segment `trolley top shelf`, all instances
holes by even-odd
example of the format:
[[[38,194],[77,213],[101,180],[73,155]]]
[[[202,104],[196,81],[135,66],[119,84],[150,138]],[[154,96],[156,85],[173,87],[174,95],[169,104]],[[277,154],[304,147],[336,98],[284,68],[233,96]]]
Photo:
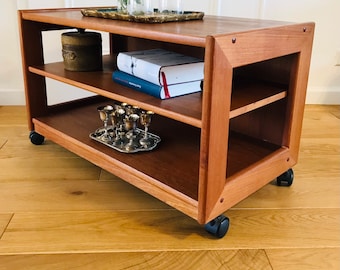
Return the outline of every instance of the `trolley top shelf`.
[[[262,29],[292,25],[295,23],[265,20],[238,18],[210,16],[205,16],[203,20],[196,20],[181,22],[175,22],[156,24],[139,23],[82,16],[80,8],[71,9],[23,10],[19,11],[24,20],[30,20],[38,22],[60,25],[73,28],[81,28],[90,29],[124,35],[128,34],[129,36],[175,43],[200,47],[205,47],[207,36],[213,36],[252,31]]]

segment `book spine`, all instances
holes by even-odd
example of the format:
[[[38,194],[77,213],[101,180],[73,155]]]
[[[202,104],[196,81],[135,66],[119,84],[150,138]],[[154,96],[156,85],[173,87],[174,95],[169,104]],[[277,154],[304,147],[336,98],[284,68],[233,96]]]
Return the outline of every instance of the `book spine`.
[[[168,85],[190,82],[191,81],[203,80],[204,74],[204,62],[194,58],[172,53],[164,53],[159,55],[155,54],[138,54],[138,52],[132,53],[131,54],[122,52],[117,55],[117,66],[119,70],[150,82],[161,86],[165,85],[165,77]],[[157,59],[160,64],[162,61],[163,65],[151,62],[156,59]]]
[[[114,71],[112,74],[112,79],[117,83],[121,84],[121,85],[129,87],[136,90],[153,96],[157,98],[164,99],[161,94],[162,88],[161,86],[154,84],[126,73],[121,71]]]
[[[169,66],[165,66],[160,68],[160,73],[164,73],[165,74],[168,85],[181,83],[200,80],[203,80],[204,76],[204,62],[198,62],[194,63],[189,63]]]
[[[119,70],[125,72],[129,74],[145,80],[152,83],[160,86],[162,83],[159,76],[160,71],[161,67],[158,65],[149,62],[142,59],[138,59],[133,56],[128,55],[124,53],[119,53],[117,57],[117,66]]]

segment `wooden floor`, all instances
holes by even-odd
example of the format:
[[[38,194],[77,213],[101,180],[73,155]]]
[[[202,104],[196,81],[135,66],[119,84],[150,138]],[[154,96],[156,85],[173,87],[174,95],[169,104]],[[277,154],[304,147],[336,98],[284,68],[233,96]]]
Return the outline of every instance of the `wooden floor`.
[[[320,106],[310,105],[306,107],[299,163],[294,168],[295,178],[292,187],[279,187],[269,184],[225,213],[231,219],[231,227],[226,237],[218,240],[209,236],[197,222],[49,141],[40,146],[33,146],[29,141],[24,107],[0,107],[0,269],[161,269],[204,269],[270,269],[281,270],[340,269],[340,106]]]

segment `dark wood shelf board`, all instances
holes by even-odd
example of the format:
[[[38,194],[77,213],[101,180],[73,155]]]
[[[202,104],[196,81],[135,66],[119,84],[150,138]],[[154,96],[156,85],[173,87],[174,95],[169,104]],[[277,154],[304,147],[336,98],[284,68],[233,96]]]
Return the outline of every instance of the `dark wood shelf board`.
[[[75,28],[90,29],[109,32],[141,38],[157,40],[172,43],[202,47],[206,47],[206,37],[210,35],[230,34],[240,32],[253,31],[265,28],[283,27],[291,25],[294,23],[269,20],[260,20],[244,18],[210,16],[205,15],[203,20],[198,20],[182,22],[177,22],[158,24],[145,24],[128,22],[124,21],[110,20],[100,18],[84,17],[81,13],[81,8],[76,8],[72,9],[68,8],[67,9],[33,10],[29,10],[22,13],[22,18],[25,20],[46,23]]]
[[[155,115],[152,123],[150,127],[150,132],[159,135],[162,140],[158,147],[152,151],[132,154],[121,153],[89,138],[89,134],[98,128],[102,125],[96,108],[100,105],[108,104],[104,102],[61,111],[59,107],[58,113],[54,112],[49,115],[35,119],[35,123],[40,122],[75,139],[81,143],[97,150],[103,153],[113,159],[117,160],[126,165],[137,170],[194,199],[197,200],[198,196],[199,152],[200,129],[159,116]],[[42,134],[49,138],[48,134]]]
[[[115,68],[115,56],[105,56],[103,59],[104,67],[102,71],[86,72],[75,72],[65,70],[62,62],[52,63],[37,67],[30,67],[31,72],[82,88],[106,97],[123,102],[133,103],[133,104],[146,109],[151,110],[159,114],[196,127],[201,127],[202,103],[202,93],[196,93],[170,99],[166,100],[161,100],[148,95],[120,85],[112,81],[112,73]],[[233,118],[284,98],[286,97],[287,93],[285,85],[253,80],[246,80],[243,82],[238,81],[233,87],[230,112],[230,118]]]
[[[226,176],[227,178],[238,172],[239,172],[254,164],[255,163],[260,161],[269,155],[281,148],[280,146],[267,142],[256,139],[234,132],[230,132],[228,148],[228,158]]]
[[[174,98],[166,100],[162,100],[115,83],[112,79],[112,75],[115,65],[113,58],[114,57],[106,56],[103,59],[103,71],[83,72],[78,72],[68,71],[64,69],[63,62],[52,63],[37,67],[30,67],[29,70],[34,73],[39,75],[44,76],[90,91],[108,98],[132,104],[148,110],[152,110],[158,114],[192,125],[196,127],[201,127],[202,102],[201,93],[195,93]]]
[[[110,100],[106,100],[81,106],[78,105],[73,108],[68,103],[64,108],[61,106],[55,107],[51,111],[50,115],[37,118],[33,121],[43,123],[54,129],[71,137],[83,144],[103,153],[111,158],[120,162],[178,191],[195,200],[198,200],[200,145],[200,129],[186,124],[157,115],[156,114],[150,127],[151,132],[160,136],[162,140],[158,147],[154,151],[131,154],[120,153],[108,147],[89,138],[89,134],[101,126],[102,123],[96,109],[99,105],[110,104]],[[229,139],[227,174],[229,176],[248,167],[252,164],[259,161],[276,150],[281,147],[275,145],[263,142],[232,132]],[[42,134],[49,138],[48,134]]]
[[[263,81],[246,79],[243,81],[238,81],[234,83],[232,91],[232,96],[230,112],[229,119],[233,118],[257,109],[280,100],[286,98],[287,94],[287,85]]]

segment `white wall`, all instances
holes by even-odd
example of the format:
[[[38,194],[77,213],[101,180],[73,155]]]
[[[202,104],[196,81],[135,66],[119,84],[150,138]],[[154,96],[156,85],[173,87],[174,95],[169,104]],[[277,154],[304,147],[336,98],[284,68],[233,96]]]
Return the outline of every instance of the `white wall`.
[[[21,61],[19,44],[18,29],[16,10],[17,8],[15,1],[7,0],[2,3],[0,21],[0,42],[1,46],[0,53],[0,105],[7,104],[24,104],[23,85],[23,81],[21,69]]]
[[[338,28],[340,24],[340,17],[338,13],[340,9],[340,0],[288,0],[284,1],[272,0],[183,0],[184,10],[201,10],[208,14],[213,14],[225,16],[258,18],[300,22],[309,21],[316,21],[316,27],[307,96],[307,103],[322,104],[340,104],[340,32]],[[16,9],[84,6],[107,6],[116,4],[116,0],[16,0],[2,0],[2,15],[0,19],[1,40],[0,61],[0,105],[10,105],[25,104],[19,43]],[[53,103],[69,99],[71,92],[77,96],[83,92],[77,91],[69,91],[69,88],[54,81],[48,81],[49,89],[49,102]],[[45,55],[47,61],[56,61],[61,59],[60,33],[45,33],[44,38],[49,45]]]
[[[340,24],[340,0],[288,0],[284,1],[272,0],[220,0],[218,15],[229,16],[258,18],[263,19],[288,21],[297,22],[305,22],[312,21],[316,23],[312,56],[306,102],[314,104],[340,104],[340,32],[339,28]]]
[[[284,20],[300,22],[307,21],[314,21],[316,25],[313,48],[311,66],[309,80],[307,100],[308,103],[335,103],[340,104],[340,32],[339,28],[340,24],[340,0],[308,0],[288,1],[266,0],[264,5],[263,18],[268,19]]]

